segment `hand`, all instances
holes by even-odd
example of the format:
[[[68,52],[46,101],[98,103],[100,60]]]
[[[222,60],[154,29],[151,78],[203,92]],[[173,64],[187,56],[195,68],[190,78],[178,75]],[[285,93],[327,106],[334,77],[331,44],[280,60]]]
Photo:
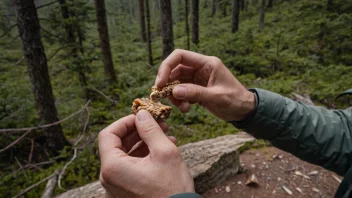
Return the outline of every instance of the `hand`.
[[[156,81],[156,86],[161,87],[165,85],[169,81],[179,80],[183,83],[174,88],[173,92],[173,96],[169,98],[173,104],[177,106],[183,112],[188,112],[192,103],[198,103],[215,115],[226,121],[239,121],[243,120],[254,111],[256,105],[255,102],[255,97],[253,93],[248,91],[232,74],[223,64],[219,58],[207,56],[184,50],[174,50],[161,64]]]
[[[103,130],[99,134],[99,149],[101,161],[101,166],[100,181],[102,185],[106,190],[108,198],[123,197],[127,197],[131,198],[136,197],[156,197],[154,198],[163,197],[164,198],[174,194],[185,192],[194,192],[194,184],[193,179],[175,144],[176,138],[166,136],[163,131],[167,129],[166,123],[162,122],[158,124],[147,111],[142,110],[136,116],[132,115],[123,118],[115,122]]]

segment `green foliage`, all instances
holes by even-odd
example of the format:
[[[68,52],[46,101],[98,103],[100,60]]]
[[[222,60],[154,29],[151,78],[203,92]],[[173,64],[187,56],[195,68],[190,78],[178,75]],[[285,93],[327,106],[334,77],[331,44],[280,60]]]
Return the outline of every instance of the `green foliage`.
[[[349,78],[352,71],[352,31],[352,3],[342,0],[334,0],[333,11],[326,11],[326,1],[315,0],[307,1],[280,1],[274,2],[274,7],[266,12],[264,31],[258,32],[259,8],[259,1],[252,1],[247,12],[241,12],[239,30],[236,34],[231,33],[230,15],[223,17],[222,10],[218,10],[216,16],[211,18],[211,1],[201,1],[200,10],[200,42],[197,47],[191,43],[191,50],[208,55],[218,56],[242,83],[248,87],[257,87],[267,89],[288,96],[293,92],[306,93],[318,104],[325,100],[332,102],[335,96],[351,86]],[[49,70],[59,116],[63,118],[80,109],[85,102],[83,90],[79,82],[77,71],[84,71],[87,76],[87,82],[92,102],[89,107],[89,125],[82,142],[89,142],[79,150],[77,158],[68,167],[61,182],[64,189],[75,188],[98,179],[100,165],[97,149],[96,137],[99,131],[116,120],[130,113],[130,105],[135,98],[148,96],[160,63],[161,45],[159,11],[156,1],[150,1],[154,66],[148,66],[146,44],[141,42],[139,29],[137,1],[122,0],[118,1],[106,0],[111,49],[118,81],[114,84],[109,83],[104,76],[103,65],[100,55],[99,41],[94,21],[95,15],[92,3],[84,0],[69,2],[68,7],[77,14],[68,20],[62,20],[59,5],[54,5],[40,9],[39,18],[48,20],[40,20],[42,27],[63,39],[65,24],[74,24],[82,30],[84,53],[73,59],[70,48],[63,48],[63,41],[43,33],[43,39],[47,56],[51,58],[49,62]],[[16,128],[39,125],[39,123],[25,61],[20,59],[23,55],[20,42],[12,39],[18,35],[12,29],[5,39],[0,39],[0,119],[0,128]],[[54,170],[62,168],[72,157],[73,149],[68,147],[62,151],[54,164],[36,169],[26,169],[26,177],[23,171],[14,171],[19,169],[14,156],[23,164],[27,164],[30,147],[30,137],[40,142],[41,132],[37,131],[28,138],[0,155],[0,194],[5,197],[13,196],[25,188],[51,174]],[[179,145],[238,132],[233,126],[217,118],[195,104],[187,114],[183,114],[175,107],[168,122],[170,126],[168,134],[176,137]],[[186,48],[185,24],[182,14],[184,4],[177,7],[174,1],[174,40],[176,48]],[[72,143],[82,131],[87,118],[87,111],[61,124],[65,135]],[[0,135],[0,149],[16,139],[19,135]],[[27,197],[39,197],[46,184],[42,184],[28,193]],[[242,150],[268,145],[264,140],[244,145]],[[92,88],[102,92],[117,102],[116,106]],[[0,30],[9,27],[4,19],[0,19]],[[48,157],[37,161],[52,160]],[[66,190],[57,189],[56,194]],[[1,110],[4,104],[6,111]]]

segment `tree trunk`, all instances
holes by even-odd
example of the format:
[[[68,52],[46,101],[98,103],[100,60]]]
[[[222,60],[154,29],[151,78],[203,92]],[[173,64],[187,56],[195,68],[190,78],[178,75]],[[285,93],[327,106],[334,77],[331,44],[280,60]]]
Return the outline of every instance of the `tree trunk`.
[[[79,59],[77,59],[78,61],[75,62],[75,66],[76,64],[80,69],[78,70],[80,86],[84,89],[84,94],[87,101],[89,100],[89,92],[87,80],[86,76],[84,72],[84,68],[86,67],[84,62],[80,62]],[[83,39],[84,41],[83,31],[82,33],[81,29],[79,25],[77,25],[77,32],[79,44],[79,47],[81,55],[84,56]]]
[[[143,42],[146,42],[146,35],[145,24],[144,9],[144,0],[139,0],[139,9],[140,23],[141,37]]]
[[[248,11],[249,0],[245,0],[244,5],[244,10],[247,11]]]
[[[99,31],[100,44],[103,56],[104,68],[105,75],[109,77],[109,78],[112,82],[116,82],[116,77],[113,64],[110,46],[109,40],[108,27],[106,21],[106,17],[105,4],[104,0],[94,0],[96,9],[97,25],[98,33]]]
[[[272,8],[273,6],[273,0],[269,0],[268,3],[267,8]]]
[[[172,13],[171,4],[170,0],[159,0],[160,6],[160,15],[162,39],[162,46],[163,50],[162,53],[162,57],[163,61],[169,54],[171,54],[174,49],[173,34],[172,17]]]
[[[212,13],[211,15],[213,18],[216,12],[217,2],[217,0],[212,0],[212,10],[211,14]]]
[[[260,32],[264,27],[264,23],[265,11],[265,0],[261,0],[260,15],[259,24],[259,28]]]
[[[48,72],[47,59],[45,53],[44,47],[41,41],[40,27],[35,5],[33,0],[18,0],[14,1],[16,6],[18,15],[17,19],[17,23],[23,47],[24,55],[27,64],[35,100],[37,110],[41,121],[46,124],[58,121],[57,111],[55,104],[50,81],[50,77]],[[49,151],[54,154],[57,154],[57,151],[62,149],[67,142],[64,136],[60,125],[56,125],[43,129]]]
[[[199,0],[192,0],[192,42],[197,45],[199,42]]]
[[[241,10],[242,11],[244,11],[245,4],[245,0],[240,0],[240,4],[239,2]]]
[[[145,0],[146,6],[146,10],[147,26],[147,40],[148,56],[148,62],[151,67],[153,64],[152,49],[151,44],[152,40],[151,39],[150,22],[150,15],[149,0]]]
[[[332,0],[328,0],[327,3],[327,10],[332,10],[332,2],[333,4]]]
[[[232,16],[231,20],[232,19],[231,23],[232,23],[231,29],[232,33],[234,33],[238,31],[239,27],[239,11],[240,13],[239,6],[239,0],[232,0]]]
[[[188,20],[189,10],[189,1],[187,0],[185,0],[185,28],[187,40],[187,50],[191,49],[190,48],[189,30],[189,24]]]
[[[221,7],[222,5],[223,17],[225,17],[227,16],[227,0],[222,0]]]

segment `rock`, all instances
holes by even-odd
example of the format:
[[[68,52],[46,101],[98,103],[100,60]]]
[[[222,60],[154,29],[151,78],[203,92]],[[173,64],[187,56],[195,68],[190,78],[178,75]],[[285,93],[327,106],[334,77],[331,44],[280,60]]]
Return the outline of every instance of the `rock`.
[[[226,186],[225,190],[226,192],[230,192],[231,191],[230,186]]]
[[[256,168],[256,165],[252,164],[251,166],[253,169]]]
[[[298,176],[301,176],[307,179],[310,179],[310,177],[304,174],[299,171],[295,171],[295,173],[294,174]]]
[[[303,194],[303,191],[298,187],[296,187],[296,190],[302,194]]]
[[[339,183],[341,183],[341,179],[340,179],[336,176],[334,175],[330,175]]]
[[[251,186],[258,186],[259,184],[257,177],[253,174],[248,178],[248,179],[246,183],[246,185]]]
[[[293,194],[291,190],[285,186],[283,184],[282,186],[283,190],[290,195],[292,195]]]
[[[240,181],[237,182],[238,185],[242,185],[242,182]]]
[[[311,189],[315,192],[320,193],[320,190],[314,187]]]
[[[239,153],[238,148],[247,142],[254,141],[253,137],[245,133],[238,133],[234,135],[227,135],[216,138],[188,144],[179,147],[181,154],[189,168],[190,172],[194,179],[195,187],[197,193],[201,193],[224,181],[237,173],[239,169]],[[96,181],[86,185],[66,192],[55,197],[58,198],[104,198],[105,194],[105,190],[101,185],[99,181]]]
[[[312,171],[308,173],[309,176],[313,176],[318,174],[318,171]]]
[[[218,189],[216,188],[215,187],[215,192],[218,193]]]

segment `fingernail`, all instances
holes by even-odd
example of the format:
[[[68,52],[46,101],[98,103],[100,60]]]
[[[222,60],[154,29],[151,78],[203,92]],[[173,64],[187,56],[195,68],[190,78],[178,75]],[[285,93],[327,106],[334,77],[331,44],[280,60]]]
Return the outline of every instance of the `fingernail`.
[[[187,88],[181,85],[179,85],[175,87],[173,93],[174,91],[174,96],[178,98],[178,99],[182,99],[185,98],[187,90]]]
[[[137,119],[140,121],[146,121],[152,119],[152,118],[149,112],[145,110],[142,110],[138,112],[137,115]]]
[[[155,81],[155,85],[159,85],[158,84],[160,80],[160,78],[158,74]]]

